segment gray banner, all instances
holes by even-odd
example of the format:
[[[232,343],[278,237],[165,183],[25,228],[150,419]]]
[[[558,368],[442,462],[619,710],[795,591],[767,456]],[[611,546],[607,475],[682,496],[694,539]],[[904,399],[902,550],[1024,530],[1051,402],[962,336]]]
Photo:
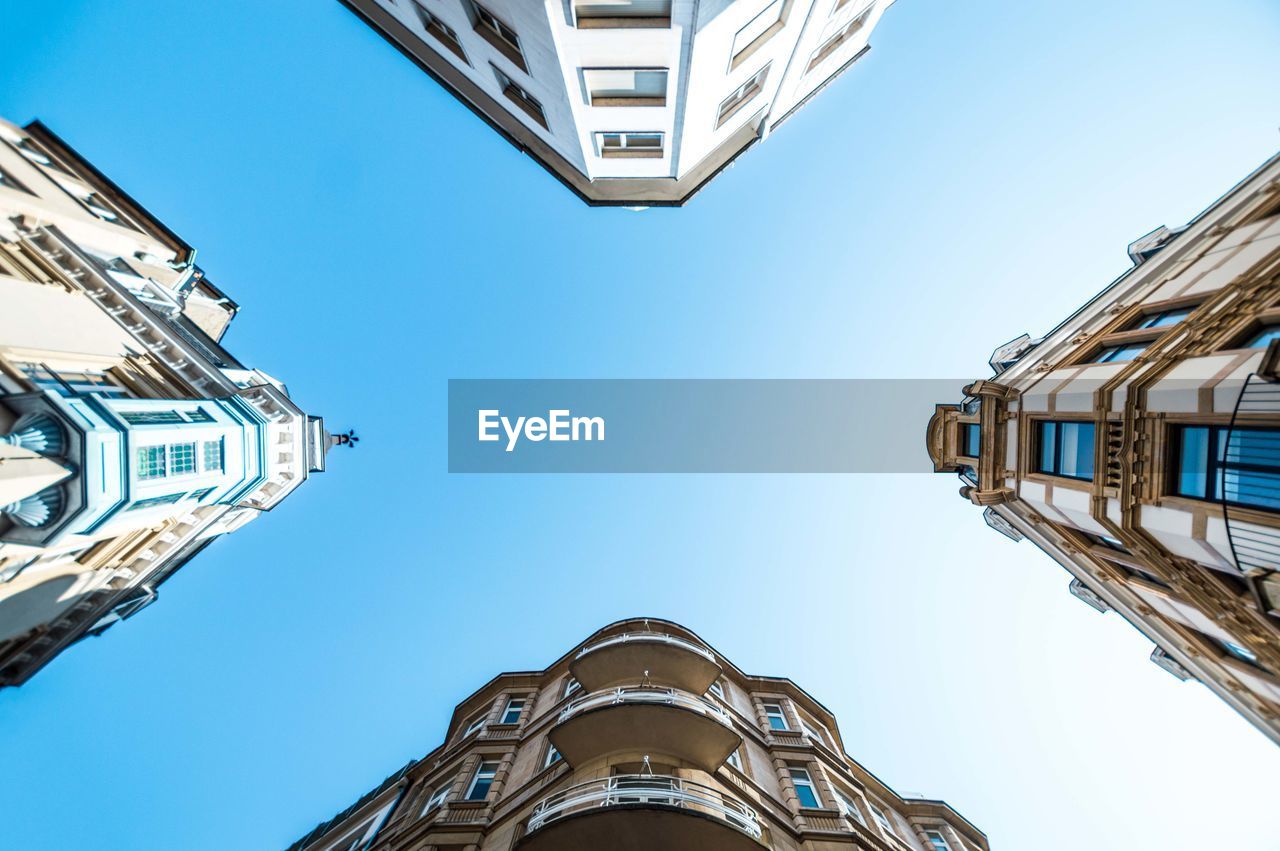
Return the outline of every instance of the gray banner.
[[[925,429],[937,402],[960,402],[962,389],[972,379],[888,380],[663,380],[659,379],[477,380],[454,379],[449,382],[449,471],[457,473],[920,473],[933,471],[925,447]]]

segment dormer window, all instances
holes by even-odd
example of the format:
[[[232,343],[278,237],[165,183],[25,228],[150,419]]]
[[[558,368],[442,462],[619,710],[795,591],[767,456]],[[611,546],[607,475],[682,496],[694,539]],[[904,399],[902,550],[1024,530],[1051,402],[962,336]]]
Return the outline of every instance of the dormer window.
[[[55,169],[64,173],[68,173],[66,169],[46,152],[36,143],[28,138],[24,138],[13,144],[21,154],[30,161],[42,166]]]

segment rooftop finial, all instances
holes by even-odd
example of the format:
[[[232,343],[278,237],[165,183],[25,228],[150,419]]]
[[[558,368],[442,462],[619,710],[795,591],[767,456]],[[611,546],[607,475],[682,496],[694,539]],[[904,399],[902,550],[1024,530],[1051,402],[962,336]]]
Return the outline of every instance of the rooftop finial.
[[[335,434],[331,436],[332,446],[338,446],[345,445],[351,448],[355,448],[356,443],[361,439],[355,433],[353,429],[349,429],[347,433],[343,434]]]

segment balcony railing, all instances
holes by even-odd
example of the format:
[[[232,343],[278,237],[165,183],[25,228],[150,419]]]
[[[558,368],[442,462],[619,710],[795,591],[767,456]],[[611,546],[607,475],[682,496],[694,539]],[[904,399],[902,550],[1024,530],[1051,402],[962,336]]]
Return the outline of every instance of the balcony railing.
[[[1280,527],[1256,522],[1256,512],[1251,516],[1224,499],[1222,504],[1228,536],[1234,560],[1242,572],[1280,570]],[[1226,442],[1226,456],[1233,459],[1244,456],[1251,445],[1245,442],[1247,432],[1236,430],[1250,425],[1242,416],[1263,414],[1280,415],[1280,383],[1256,372],[1246,380],[1236,404]],[[1280,485],[1272,475],[1253,473],[1248,486],[1253,497],[1272,501],[1280,497]],[[1219,475],[1218,494],[1228,493],[1228,473],[1224,465]],[[1259,452],[1258,446],[1249,451]]]
[[[576,658],[580,658],[592,652],[605,647],[632,642],[660,642],[678,646],[700,655],[714,662],[716,657],[707,649],[693,642],[664,633],[652,632],[638,632],[634,633],[624,633],[606,638],[594,644],[583,647],[578,653]]]
[[[528,822],[527,831],[532,833],[561,818],[601,808],[629,805],[648,805],[686,809],[716,819],[759,841],[762,835],[759,818],[754,810],[745,804],[711,787],[680,778],[658,775],[619,775],[573,786],[545,799],[536,806]]]
[[[727,711],[704,698],[674,689],[637,686],[615,688],[586,695],[568,704],[561,712],[557,723],[561,723],[576,715],[600,707],[623,704],[651,704],[676,706],[705,715],[731,728],[734,724]]]

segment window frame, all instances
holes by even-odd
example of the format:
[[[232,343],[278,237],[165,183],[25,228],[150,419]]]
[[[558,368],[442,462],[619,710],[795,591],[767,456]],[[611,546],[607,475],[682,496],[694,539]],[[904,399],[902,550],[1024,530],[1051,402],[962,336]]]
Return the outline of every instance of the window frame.
[[[714,129],[719,130],[763,92],[771,70],[771,61],[749,77],[738,87],[719,103]]]
[[[595,131],[593,135],[595,142],[597,156],[604,159],[621,158],[664,158],[666,154],[666,134],[661,131]],[[626,144],[630,137],[657,137],[658,146],[633,146]],[[618,147],[605,147],[605,137],[618,136],[622,144]]]
[[[414,0],[413,6],[417,12],[419,20],[425,32],[443,45],[453,54],[467,65],[472,66],[457,31],[439,16],[427,9],[420,0]]]
[[[1033,432],[1033,439],[1030,446],[1032,455],[1030,467],[1038,475],[1076,482],[1095,483],[1098,471],[1097,455],[1098,424],[1092,420],[1070,419],[1037,419],[1030,421]],[[1089,460],[1091,473],[1088,477],[1062,473],[1063,445],[1062,434],[1064,425],[1089,426],[1091,430],[1090,450],[1092,455]],[[1051,427],[1054,433],[1054,470],[1043,469],[1043,444],[1046,426]]]
[[[482,757],[473,774],[463,799],[467,801],[487,801],[501,763],[500,759],[490,759]],[[485,781],[484,793],[477,797],[475,793],[481,781]],[[489,771],[484,770],[487,765],[492,765],[493,769]]]
[[[495,14],[488,8],[475,0],[468,0],[471,20],[475,31],[522,72],[529,75],[527,62],[525,58],[519,33],[501,17]],[[504,28],[511,36],[503,33]]]
[[[524,712],[526,706],[528,702],[528,698],[524,696],[514,696],[508,698],[498,723],[502,725],[514,726],[519,724]],[[515,720],[508,720],[508,716],[514,711],[515,713]]]
[[[789,764],[788,771],[793,786],[796,790],[797,800],[802,808],[811,809],[824,809],[823,801],[816,782],[807,766],[800,766]],[[802,787],[807,787],[814,802],[813,804],[805,803],[800,791]],[[804,780],[797,777],[797,773],[803,774]]]
[[[807,75],[822,65],[844,45],[864,29],[871,14],[875,7],[874,1],[864,9],[853,16],[830,36],[821,42],[810,56],[810,60],[805,67],[804,75]]]
[[[735,33],[731,46],[728,70],[733,71],[758,51],[785,27],[792,4],[792,0],[766,0],[765,5],[742,26]],[[740,46],[737,40],[774,6],[778,7],[776,17],[750,41]]]
[[[761,701],[761,706],[765,715],[767,730],[772,731],[790,732],[791,728],[783,704],[779,701]],[[774,726],[773,721],[773,717],[777,717],[783,726]],[[769,707],[777,707],[778,711],[776,714],[769,712]]]
[[[943,833],[939,830],[928,828],[924,828],[922,832],[926,840],[933,845],[932,851],[953,851],[949,843]]]
[[[661,66],[585,66],[580,68],[588,105],[594,108],[607,108],[622,107],[629,108],[652,107],[664,107],[668,105],[671,77],[670,68]],[[593,72],[661,73],[663,77],[662,96],[614,94],[597,96],[594,92],[591,77]]]
[[[1262,475],[1271,474],[1280,482],[1280,463],[1270,467],[1264,464],[1235,462],[1217,459],[1219,442],[1224,436],[1233,436],[1242,432],[1266,432],[1276,436],[1276,440],[1280,443],[1280,427],[1250,426],[1236,426],[1220,423],[1189,423],[1170,423],[1166,437],[1166,495],[1174,498],[1192,500],[1196,502],[1230,506],[1235,509],[1259,512],[1265,516],[1280,514],[1280,504],[1273,506],[1230,499],[1226,496],[1227,474],[1232,470]],[[1203,430],[1207,432],[1204,475],[1203,479],[1204,497],[1186,493],[1181,489],[1183,449],[1186,433],[1192,430]],[[1229,446],[1221,449],[1225,458],[1229,453]]]
[[[590,5],[590,0],[573,0],[572,11],[574,26],[579,29],[652,28],[669,28],[671,24],[671,12],[672,0],[666,0],[666,15],[643,14],[582,15],[579,6]]]
[[[549,130],[549,126],[546,116],[545,109],[540,101],[495,64],[490,63],[498,84],[504,96],[518,107],[545,130]]]
[[[424,805],[419,817],[423,817],[440,808],[447,802],[452,791],[455,780],[456,779],[452,778],[447,781],[433,790]]]

